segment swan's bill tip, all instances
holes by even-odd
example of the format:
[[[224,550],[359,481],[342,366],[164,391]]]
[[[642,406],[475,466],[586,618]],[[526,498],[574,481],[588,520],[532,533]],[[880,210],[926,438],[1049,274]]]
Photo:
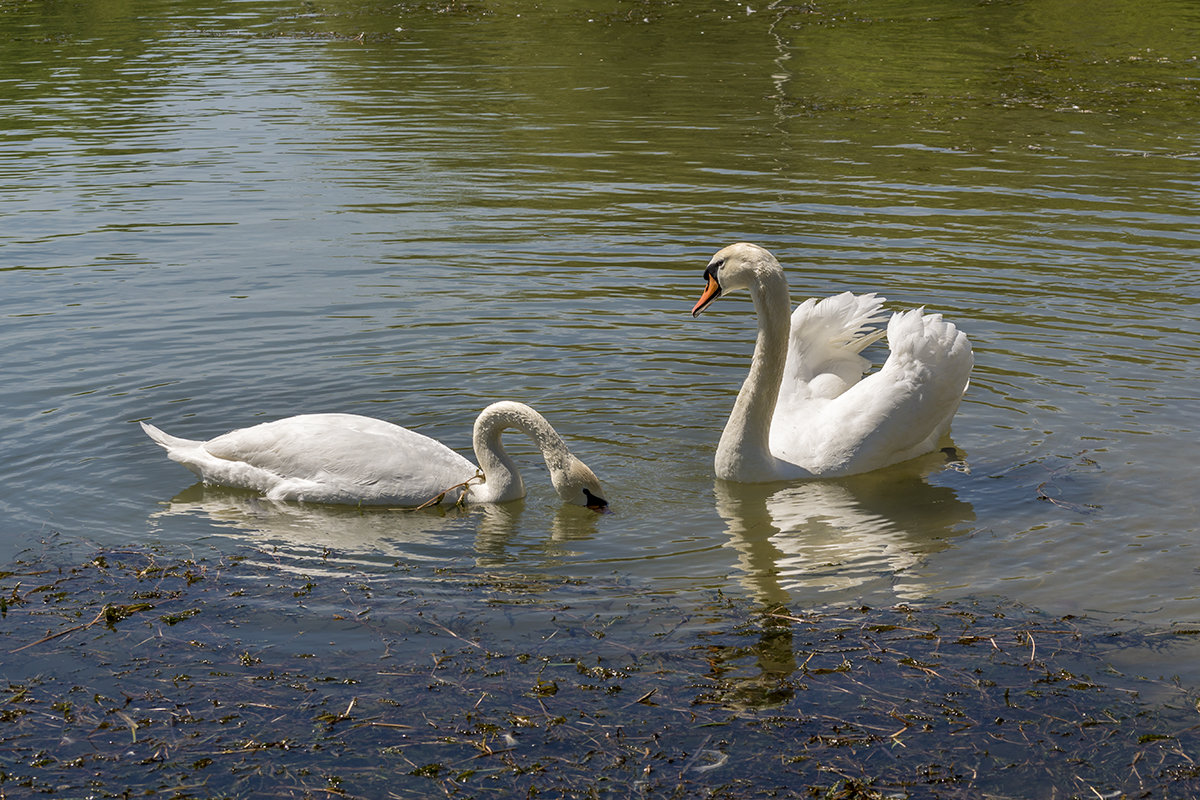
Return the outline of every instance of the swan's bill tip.
[[[588,488],[583,488],[583,492],[585,496],[585,506],[589,509],[603,513],[608,513],[608,501],[602,497],[592,493]]]
[[[693,307],[692,312],[692,317],[695,318],[709,305],[721,296],[722,290],[720,285],[715,275],[715,271],[710,267],[705,273],[706,285],[702,294]]]

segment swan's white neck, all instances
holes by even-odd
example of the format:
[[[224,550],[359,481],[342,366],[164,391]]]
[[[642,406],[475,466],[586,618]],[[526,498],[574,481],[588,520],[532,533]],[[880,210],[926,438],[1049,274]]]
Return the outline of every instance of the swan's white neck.
[[[471,497],[474,502],[488,503],[507,502],[524,496],[524,485],[515,463],[505,450],[501,438],[502,432],[510,427],[521,430],[531,438],[541,451],[552,477],[566,469],[571,455],[565,443],[545,418],[527,405],[509,401],[493,403],[480,414],[474,425],[473,444],[477,462],[484,475],[484,483],[471,487]]]
[[[786,281],[781,268],[757,270],[749,289],[757,314],[758,332],[749,372],[740,390],[718,445],[715,460],[715,470],[718,478],[747,482],[767,481],[780,477],[777,459],[770,453],[769,442],[771,424],[780,389],[787,353],[791,305]]]

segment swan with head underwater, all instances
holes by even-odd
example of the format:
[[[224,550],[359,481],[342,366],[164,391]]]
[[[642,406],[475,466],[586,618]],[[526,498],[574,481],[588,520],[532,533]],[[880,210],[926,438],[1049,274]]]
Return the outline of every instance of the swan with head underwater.
[[[717,478],[746,483],[853,475],[889,466],[936,450],[948,431],[969,380],[974,358],[968,338],[939,314],[925,314],[923,308],[892,314],[885,331],[871,326],[884,321],[883,298],[873,293],[856,296],[847,292],[823,300],[807,299],[792,312],[784,271],[772,253],[754,244],[738,243],[718,251],[705,269],[706,289],[691,311],[695,318],[715,300],[737,290],[748,290],[758,315],[758,332],[751,365],[720,439],[714,458]],[[878,371],[866,376],[871,364],[860,351],[886,335],[891,354]]]
[[[182,440],[142,421],[143,429],[170,457],[209,483],[261,491],[271,500],[363,505],[423,506],[446,500],[475,504],[508,502],[525,496],[524,482],[501,440],[503,431],[512,427],[527,434],[541,450],[555,490],[564,501],[600,510],[607,506],[598,479],[588,467],[571,453],[564,441],[543,416],[522,402],[502,401],[491,404],[480,413],[474,424],[473,443],[479,466],[431,437],[378,419],[350,414],[305,414],[238,429],[206,441]],[[461,495],[453,496],[453,489],[462,489]]]

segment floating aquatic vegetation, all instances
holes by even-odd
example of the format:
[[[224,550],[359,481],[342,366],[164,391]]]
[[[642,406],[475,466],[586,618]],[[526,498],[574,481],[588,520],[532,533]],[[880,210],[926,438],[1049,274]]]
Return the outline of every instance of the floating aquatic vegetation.
[[[1109,648],[1167,646],[1171,637],[1109,631],[1086,619],[1056,619],[1001,602],[804,610],[760,607],[716,592],[698,603],[614,579],[607,584],[459,569],[410,567],[392,576],[325,569],[319,579],[272,569],[268,558],[177,558],[145,547],[77,556],[78,548],[50,543],[0,573],[5,612],[0,638],[0,790],[23,795],[209,797],[631,796],[692,797],[1021,797],[1037,784],[1040,796],[1190,796],[1200,791],[1198,715],[1186,691],[1114,672],[1103,659]]]

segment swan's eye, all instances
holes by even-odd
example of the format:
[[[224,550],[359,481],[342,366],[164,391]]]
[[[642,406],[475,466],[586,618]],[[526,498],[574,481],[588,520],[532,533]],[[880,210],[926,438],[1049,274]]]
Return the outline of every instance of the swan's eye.
[[[706,281],[710,280],[720,283],[717,277],[717,273],[723,264],[722,259],[709,264],[704,273]]]

